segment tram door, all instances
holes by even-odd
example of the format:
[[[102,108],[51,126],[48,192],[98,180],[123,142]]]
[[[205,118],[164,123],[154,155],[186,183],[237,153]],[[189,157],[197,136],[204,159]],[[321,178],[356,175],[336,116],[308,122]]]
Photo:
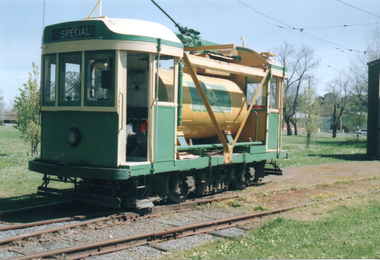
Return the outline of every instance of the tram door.
[[[149,83],[149,55],[141,53],[128,52],[127,57],[127,111],[126,126],[127,130],[126,159],[127,162],[138,161],[147,161],[148,133],[148,105]]]
[[[368,111],[367,134],[367,156],[370,158],[380,158],[380,59],[368,63],[369,68],[368,81]]]

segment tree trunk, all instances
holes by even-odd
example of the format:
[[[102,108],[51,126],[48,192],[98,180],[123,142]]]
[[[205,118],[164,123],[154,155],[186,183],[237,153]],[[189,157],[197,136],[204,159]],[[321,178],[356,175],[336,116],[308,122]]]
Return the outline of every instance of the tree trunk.
[[[290,121],[289,119],[284,119],[286,123],[287,127],[287,135],[292,135],[292,133]]]
[[[333,118],[333,124],[332,122],[333,128],[333,133],[332,138],[336,138],[337,134],[336,135],[337,127],[337,119],[336,114],[337,112],[336,105],[334,105]]]
[[[293,123],[294,129],[294,135],[298,135],[297,124],[298,123]]]
[[[333,133],[332,138],[336,138],[337,134],[337,125],[335,124],[333,124]]]

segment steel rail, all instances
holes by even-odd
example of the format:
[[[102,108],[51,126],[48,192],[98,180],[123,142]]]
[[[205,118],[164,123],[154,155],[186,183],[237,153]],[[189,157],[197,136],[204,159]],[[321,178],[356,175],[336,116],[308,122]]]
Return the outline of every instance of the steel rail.
[[[11,225],[2,226],[0,227],[0,231],[5,231],[19,229],[31,227],[44,225],[49,224],[66,222],[78,220],[82,220],[88,218],[85,216],[76,216],[72,217],[58,218],[55,219],[40,221],[33,222],[21,224]]]
[[[178,204],[157,206],[148,209],[147,213],[152,215],[157,214],[161,212],[174,211],[180,211],[189,210],[193,209],[195,205],[208,203],[236,198],[240,196],[235,194],[235,195],[222,196],[218,197],[212,196],[204,198],[198,199],[188,200],[184,202]],[[8,225],[0,227],[0,231],[4,231],[24,228],[47,224],[55,223],[59,223],[63,222],[93,218],[95,214],[85,216],[75,216],[66,218],[62,218],[37,222],[28,223],[15,225]],[[362,181],[368,179],[368,177],[363,178],[353,179],[350,181]],[[312,187],[320,184],[316,184],[312,185],[301,186],[298,188]],[[60,203],[53,203],[41,206],[49,206],[54,205]],[[290,190],[291,187],[280,190],[283,191]],[[245,195],[250,195],[258,192],[250,192]],[[34,207],[20,209],[22,210],[27,209],[33,209],[36,207]],[[121,212],[113,214],[115,215],[122,214],[127,214],[125,213],[119,213]],[[325,184],[334,184],[334,182],[329,182]],[[12,211],[19,211],[17,210],[11,210],[9,213]],[[144,214],[140,212],[139,215]],[[218,195],[223,194],[222,192]],[[40,205],[36,208],[41,207]],[[101,214],[96,214],[98,216]],[[2,214],[0,211],[0,215]]]
[[[149,209],[146,213],[141,216],[140,213],[133,212],[121,213],[112,215],[105,217],[91,219],[57,227],[50,228],[38,231],[16,236],[0,239],[0,251],[4,251],[14,247],[12,242],[21,240],[33,237],[37,237],[44,234],[52,233],[57,232],[62,230],[71,229],[95,223],[113,220],[128,222],[129,221],[135,221],[139,219],[151,218],[157,216],[157,214],[161,212],[176,211],[181,211],[190,210],[194,209],[196,205],[231,199],[239,197],[237,195],[233,195],[229,196],[215,197],[203,199],[198,199],[191,201],[186,201],[182,203],[170,205],[157,206]],[[63,218],[44,221],[23,224],[11,226],[5,226],[0,228],[0,231],[9,230],[34,226],[55,223],[77,220],[82,220],[87,218],[90,216],[77,216],[75,217]]]
[[[6,238],[0,240],[0,251],[3,251],[8,249],[13,246],[11,244],[12,242],[28,238],[40,236],[41,235],[60,231],[61,230],[70,229],[95,223],[100,222],[106,221],[114,219],[120,220],[121,219],[128,220],[132,220],[138,217],[139,215],[135,213],[127,213],[125,214],[108,216],[79,222],[80,223],[74,223],[62,226],[50,228],[20,235],[10,237]]]
[[[324,200],[300,204],[292,206],[237,216],[187,225],[138,234],[112,239],[105,241],[91,243],[70,247],[63,248],[44,252],[12,258],[16,260],[35,259],[61,255],[68,259],[76,259],[113,252],[133,247],[155,243],[166,240],[201,234],[216,230],[234,227],[251,222],[253,218],[261,217],[269,215],[276,214],[298,208],[317,204],[323,202],[346,199],[363,194],[362,193]]]
[[[210,203],[216,201],[226,200],[236,198],[239,196],[237,195],[229,195],[231,196],[212,197],[212,198],[189,200],[178,204],[168,205],[156,206],[148,210],[147,214],[152,215],[172,210],[173,211],[179,211],[190,210],[194,208],[196,204],[201,204]],[[49,224],[66,222],[78,220],[82,221],[83,220],[92,218],[97,218],[104,215],[105,213],[95,213],[88,215],[79,215],[71,217],[60,218],[40,221],[33,222],[20,224],[0,226],[0,231],[5,231],[25,228],[39,226]],[[123,217],[127,212],[122,213],[118,212],[114,212],[113,216],[118,216]],[[141,215],[141,212],[136,212]],[[94,222],[99,222],[95,219]],[[1,246],[1,239],[0,244]]]

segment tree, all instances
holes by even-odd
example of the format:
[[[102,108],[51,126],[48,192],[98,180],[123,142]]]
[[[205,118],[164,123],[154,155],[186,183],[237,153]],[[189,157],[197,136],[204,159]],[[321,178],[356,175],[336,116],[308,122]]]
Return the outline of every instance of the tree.
[[[0,90],[0,126],[3,125],[3,120],[6,119],[2,117],[4,117],[3,109],[4,111],[4,105],[3,101],[2,90]]]
[[[351,83],[350,84],[350,94],[354,97],[352,100],[354,107],[360,111],[368,111],[368,67],[367,63],[375,60],[380,59],[380,27],[377,26],[372,30],[368,32],[366,39],[366,51],[357,55],[351,62],[349,79]]]
[[[293,118],[299,107],[299,101],[301,87],[310,75],[311,77],[312,70],[317,68],[319,64],[319,60],[314,57],[314,49],[307,46],[303,45],[297,50],[295,46],[286,42],[284,42],[276,51],[279,63],[286,68],[288,72],[288,76],[284,83],[284,96],[283,117],[287,125],[287,135],[291,135],[292,133],[290,124],[293,123],[296,131],[297,127],[297,120]]]
[[[320,120],[319,115],[319,111],[320,105],[315,94],[315,92],[311,85],[311,82],[309,78],[309,83],[306,89],[304,90],[304,94],[301,99],[301,110],[306,116],[306,148],[309,148],[312,137],[317,133]]]
[[[340,124],[340,120],[345,109],[348,103],[349,97],[349,78],[344,75],[345,74],[340,73],[339,77],[336,78],[331,81],[330,82],[327,89],[329,92],[325,94],[324,107],[326,113],[332,116],[332,121],[333,133],[332,137],[335,138],[339,124]]]
[[[31,144],[31,155],[39,154],[37,148],[40,141],[41,124],[40,123],[40,93],[39,86],[37,81],[38,71],[38,66],[32,63],[33,68],[33,72],[29,74],[29,78],[26,84],[23,84],[23,88],[19,88],[20,95],[14,99],[15,107],[18,112],[17,120],[17,124],[16,128],[21,132],[21,138],[27,143]]]

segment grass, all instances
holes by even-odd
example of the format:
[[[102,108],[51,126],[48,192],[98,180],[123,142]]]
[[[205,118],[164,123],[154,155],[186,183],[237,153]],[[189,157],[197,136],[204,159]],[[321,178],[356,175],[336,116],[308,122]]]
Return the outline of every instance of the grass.
[[[306,148],[306,135],[288,136],[284,135],[282,141],[282,150],[287,150],[289,154],[289,159],[276,161],[280,168],[312,165],[337,162],[354,161],[359,161],[366,160],[366,137],[363,137],[357,142],[352,135],[346,134],[348,135],[340,135],[333,139],[330,135],[317,135],[313,137],[309,148]]]
[[[37,205],[53,199],[47,198],[36,195],[37,188],[42,182],[42,174],[28,171],[28,161],[34,158],[28,155],[29,149],[29,145],[20,140],[20,132],[12,127],[5,126],[0,128],[0,210],[4,210],[22,207],[26,205]],[[299,166],[335,162],[342,162],[350,160],[365,160],[366,147],[366,139],[362,138],[358,145],[352,136],[339,136],[333,139],[330,135],[319,135],[313,138],[309,149],[305,149],[305,135],[297,136],[283,136],[283,150],[289,151],[289,159],[277,161],[280,167]],[[235,202],[231,202],[234,207],[239,207],[245,202],[241,199]],[[266,196],[264,193],[260,195]]]
[[[347,258],[355,259],[362,258],[380,258],[380,249],[378,245],[380,242],[380,201],[372,198],[371,200],[364,199],[354,205],[341,205],[333,207],[328,210],[329,216],[321,219],[310,221],[299,221],[280,217],[269,221],[256,230],[248,232],[243,238],[226,240],[218,239],[186,251],[176,251],[171,254],[169,258],[180,259],[281,259],[313,259],[328,258],[332,259]]]
[[[42,182],[42,175],[28,170],[28,161],[34,158],[28,155],[29,150],[29,146],[20,139],[20,132],[12,127],[6,126],[0,126],[0,210],[7,210],[15,208],[37,205],[52,201],[52,199],[36,195],[37,188]]]

